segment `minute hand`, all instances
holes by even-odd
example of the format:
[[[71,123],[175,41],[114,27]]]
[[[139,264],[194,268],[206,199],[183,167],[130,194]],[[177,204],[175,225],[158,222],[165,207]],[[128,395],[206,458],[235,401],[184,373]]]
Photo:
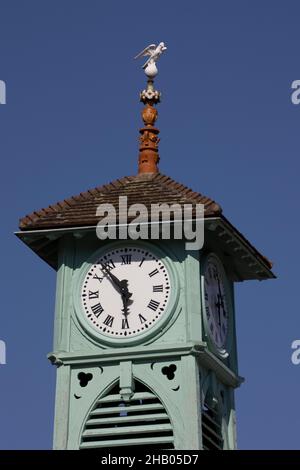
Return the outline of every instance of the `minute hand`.
[[[225,308],[222,292],[221,293],[220,280],[218,276],[217,280],[218,284],[218,289],[219,293],[218,294],[220,301],[220,306],[221,306],[223,311],[223,315],[226,316],[226,312],[227,313]]]
[[[103,270],[109,276],[113,282],[118,288],[122,295],[122,297],[124,296],[128,299],[133,295],[128,291],[128,287],[127,286],[128,282],[129,281],[125,280],[120,281],[115,275],[111,273],[109,269],[107,269],[105,265],[101,265]]]
[[[115,285],[119,287],[120,291],[122,289],[122,285],[120,280],[106,268],[103,267],[105,272],[106,272],[106,275],[107,273]]]

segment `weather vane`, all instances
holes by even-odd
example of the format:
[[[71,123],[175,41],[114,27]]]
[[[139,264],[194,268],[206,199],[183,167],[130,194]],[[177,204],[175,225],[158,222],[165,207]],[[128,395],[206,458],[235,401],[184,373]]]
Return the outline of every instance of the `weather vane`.
[[[144,103],[155,104],[160,102],[161,93],[154,89],[153,79],[157,75],[158,71],[156,64],[157,61],[161,55],[167,48],[164,42],[160,42],[158,45],[154,44],[150,44],[135,57],[135,59],[145,56],[145,57],[150,56],[142,67],[144,69],[145,73],[148,78],[147,83],[147,88],[140,93],[140,100]]]
[[[160,42],[157,46],[155,44],[151,44],[149,45],[135,57],[135,59],[139,58],[143,56],[150,56],[143,66],[144,71],[148,78],[152,79],[157,75],[158,71],[156,64],[156,62],[159,58],[162,53],[167,49],[164,42]]]

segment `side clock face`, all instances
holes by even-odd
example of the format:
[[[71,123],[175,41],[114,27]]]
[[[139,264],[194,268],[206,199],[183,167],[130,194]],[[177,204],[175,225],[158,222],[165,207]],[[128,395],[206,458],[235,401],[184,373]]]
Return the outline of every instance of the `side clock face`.
[[[166,266],[159,258],[148,250],[137,246],[128,246],[107,251],[91,266],[83,281],[81,289],[81,300],[83,311],[88,322],[96,331],[111,338],[127,338],[135,336],[150,330],[165,314],[169,302],[171,286],[170,275]]]
[[[228,324],[228,317],[229,313],[228,304],[225,287],[225,275],[223,267],[218,258],[214,255],[210,255],[207,260],[206,263],[204,275],[204,303],[207,331],[210,338],[218,350],[224,349],[227,340]]]

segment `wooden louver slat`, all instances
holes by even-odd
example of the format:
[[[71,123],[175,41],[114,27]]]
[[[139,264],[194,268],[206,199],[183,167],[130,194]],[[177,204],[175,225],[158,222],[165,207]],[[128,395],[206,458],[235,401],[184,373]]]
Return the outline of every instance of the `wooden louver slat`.
[[[148,411],[161,410],[165,408],[160,403],[156,403],[154,404],[145,405],[129,406],[119,406],[103,408],[95,409],[95,410],[91,412],[91,416],[100,415],[110,413],[115,413],[119,414],[121,412],[126,412],[131,411],[129,412],[142,411]]]
[[[112,417],[110,418],[110,422],[111,424],[136,422],[141,422],[157,420],[169,420],[168,415],[165,413],[155,413],[151,414],[127,416],[117,417]],[[89,420],[85,423],[88,425],[98,425],[105,424],[107,423],[107,419],[105,416],[104,418],[92,419]]]
[[[114,394],[116,395],[109,395],[102,398],[98,400],[98,403],[117,402],[120,402],[120,395],[118,394]],[[134,395],[134,399],[137,400],[145,400],[154,399],[157,397],[151,393],[146,393],[148,392],[144,393],[137,393]]]
[[[83,437],[113,436],[123,435],[131,433],[138,434],[150,433],[152,432],[171,431],[173,427],[169,424],[157,424],[155,425],[143,425],[145,426],[136,425],[124,427],[106,427],[94,429],[87,430],[83,432]]]
[[[108,440],[104,441],[85,442],[81,444],[80,448],[83,449],[101,448],[106,447],[119,447],[139,446],[152,445],[169,444],[173,444],[173,437],[164,436],[166,437],[147,437],[131,439],[122,439],[115,441]]]

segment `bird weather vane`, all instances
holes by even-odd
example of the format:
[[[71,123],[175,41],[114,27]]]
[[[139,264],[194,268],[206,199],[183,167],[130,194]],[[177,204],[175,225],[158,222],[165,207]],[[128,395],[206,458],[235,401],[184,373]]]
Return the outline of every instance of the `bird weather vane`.
[[[156,64],[157,61],[162,54],[167,48],[164,42],[160,42],[158,45],[154,44],[150,44],[133,58],[136,59],[141,57],[145,57],[149,56],[148,58],[142,67],[144,69],[145,73],[148,78],[147,83],[147,88],[140,93],[140,100],[144,103],[156,103],[160,102],[161,93],[154,89],[153,81],[154,77],[158,74],[158,70]]]
[[[164,42],[160,42],[158,45],[154,44],[149,45],[137,55],[133,58],[136,59],[145,56],[145,57],[150,56],[142,67],[144,70],[148,78],[152,79],[157,75],[158,71],[156,64],[157,61],[161,55],[167,48]]]

